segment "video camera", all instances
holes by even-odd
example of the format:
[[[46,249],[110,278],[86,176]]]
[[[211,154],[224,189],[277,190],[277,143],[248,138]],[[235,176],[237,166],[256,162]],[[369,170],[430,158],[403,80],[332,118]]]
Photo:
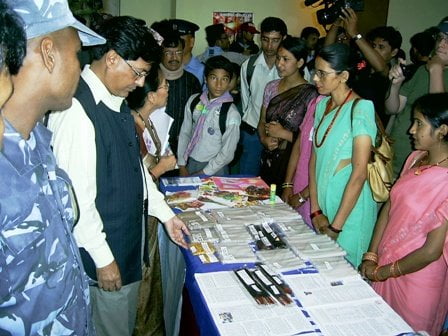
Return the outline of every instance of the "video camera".
[[[324,4],[324,8],[317,11],[316,13],[318,22],[324,26],[332,23],[342,14],[342,9],[347,8],[351,8],[355,11],[364,11],[364,0],[322,0],[319,5]],[[310,6],[316,3],[320,0],[305,0],[305,6]]]

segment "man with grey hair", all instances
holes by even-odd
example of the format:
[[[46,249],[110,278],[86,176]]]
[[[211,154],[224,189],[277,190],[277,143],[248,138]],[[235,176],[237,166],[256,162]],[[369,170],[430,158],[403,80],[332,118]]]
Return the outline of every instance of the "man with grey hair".
[[[68,108],[72,103],[72,98],[79,79],[80,71],[77,54],[81,46],[80,39],[86,45],[105,43],[104,39],[77,21],[71,13],[66,0],[35,1],[27,0],[7,0],[8,5],[23,19],[27,40],[27,53],[19,73],[13,77],[14,92],[2,111],[5,123],[4,147],[0,156],[0,231],[0,334],[17,335],[88,335],[94,334],[91,322],[88,283],[76,244],[71,233],[76,217],[76,205],[67,175],[56,166],[56,162],[50,148],[51,133],[39,122],[48,110]]]

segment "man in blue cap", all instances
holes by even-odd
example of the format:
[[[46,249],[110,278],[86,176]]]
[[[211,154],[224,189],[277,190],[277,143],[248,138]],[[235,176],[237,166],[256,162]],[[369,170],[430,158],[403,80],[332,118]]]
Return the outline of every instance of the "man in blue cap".
[[[67,175],[56,166],[56,161],[50,148],[51,133],[39,122],[48,110],[69,108],[79,79],[80,71],[77,53],[81,47],[80,39],[85,45],[105,43],[104,39],[80,23],[73,17],[66,0],[37,1],[27,0],[7,0],[8,5],[21,17],[24,24],[27,41],[27,53],[20,71],[13,78],[14,92],[2,111],[5,123],[4,147],[0,156],[0,231],[0,324],[1,335],[93,335],[88,283],[77,248],[71,232],[77,215],[76,204]]]
[[[192,55],[192,50],[194,46],[195,42],[195,32],[199,30],[199,26],[189,21],[181,19],[172,19],[168,21],[173,31],[178,33],[179,36],[183,39],[185,43],[183,51],[182,63],[185,70],[195,75],[198,79],[201,85],[203,84],[204,78],[203,79],[204,71],[204,64],[198,60],[195,56]]]

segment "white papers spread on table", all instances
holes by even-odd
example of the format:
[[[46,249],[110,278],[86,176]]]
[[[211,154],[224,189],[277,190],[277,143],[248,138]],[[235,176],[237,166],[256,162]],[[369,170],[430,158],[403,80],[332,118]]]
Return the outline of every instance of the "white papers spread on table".
[[[351,281],[340,280],[331,282],[320,274],[299,274],[297,275],[284,275],[285,280],[289,285],[305,311],[309,313],[311,318],[317,325],[324,335],[329,336],[347,335],[366,336],[390,336],[413,331],[376,293],[372,288],[359,277]]]
[[[215,272],[211,273],[194,274],[220,335],[224,336],[265,335],[291,335],[302,332],[313,332],[315,328],[310,321],[297,306],[285,306],[278,304],[260,307],[253,300],[239,282],[233,272]]]
[[[278,249],[276,250],[261,250],[256,252],[259,259],[264,263],[268,265],[276,271],[279,272],[284,272],[296,270],[298,271],[308,267],[300,257],[298,257],[288,249]]]
[[[286,275],[285,279],[292,289],[296,297],[304,307],[308,307],[319,306],[328,304],[332,304],[369,298],[374,298],[378,296],[371,287],[360,278],[353,281],[338,281],[328,282],[319,274],[314,274],[310,275],[306,274],[300,274],[296,275]]]
[[[348,281],[349,280],[359,279],[360,277],[359,273],[355,270],[351,264],[347,262],[344,258],[338,257],[330,257],[332,258],[320,259],[313,259],[312,262],[319,272],[319,274],[325,278],[329,282],[333,281],[344,280]]]
[[[290,235],[286,238],[289,246],[296,253],[303,259],[308,260],[319,259],[340,256],[345,256],[346,252],[341,248],[335,242],[325,235],[317,235],[312,232],[296,235]]]
[[[412,329],[404,321],[380,296],[374,298],[336,304],[338,305],[314,307],[307,309],[313,321],[317,323],[324,336],[344,336],[348,335],[365,336],[391,336],[400,335],[404,333],[412,333]]]
[[[241,243],[222,242],[216,244],[216,247],[219,259],[223,264],[234,263],[254,263],[258,261],[252,249],[247,242]]]
[[[167,107],[163,107],[158,109],[151,113],[150,118],[154,125],[154,127],[157,131],[157,134],[161,143],[161,155],[167,155],[169,132],[174,119],[165,112],[166,108]],[[150,154],[155,155],[155,145],[150,145]],[[149,140],[152,141],[152,139]]]

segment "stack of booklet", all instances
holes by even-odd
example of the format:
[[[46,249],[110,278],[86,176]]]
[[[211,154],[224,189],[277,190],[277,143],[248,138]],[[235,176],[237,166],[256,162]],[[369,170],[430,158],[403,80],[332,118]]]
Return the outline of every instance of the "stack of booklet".
[[[184,220],[191,232],[191,243],[209,243],[213,245],[214,249],[203,249],[201,255],[213,254],[200,259],[204,262],[211,262],[219,260],[223,263],[235,263],[262,262],[279,271],[295,271],[318,272],[312,263],[315,259],[338,257],[342,260],[345,253],[338,245],[327,236],[317,235],[309,228],[305,224],[294,210],[286,204],[280,203],[269,205],[255,206],[243,208],[225,208],[203,211],[193,211],[181,213],[179,217]]]

